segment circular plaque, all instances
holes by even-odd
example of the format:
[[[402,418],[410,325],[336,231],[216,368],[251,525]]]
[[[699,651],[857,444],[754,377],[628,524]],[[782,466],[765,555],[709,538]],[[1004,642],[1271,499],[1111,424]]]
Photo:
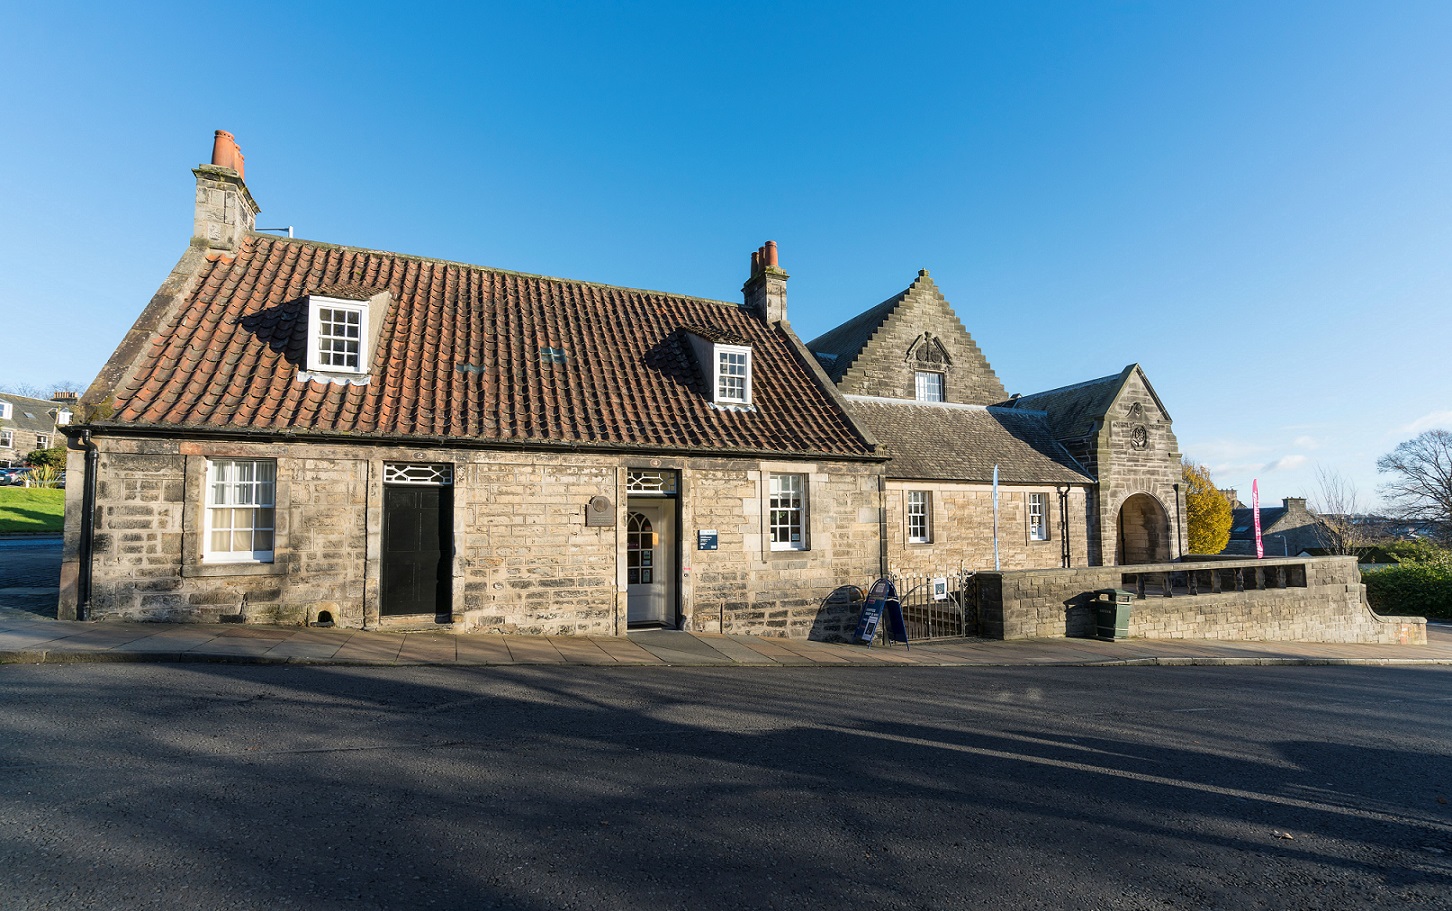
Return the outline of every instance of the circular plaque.
[[[1134,450],[1143,450],[1147,447],[1148,441],[1148,436],[1146,428],[1142,425],[1135,425],[1131,432],[1131,445]]]

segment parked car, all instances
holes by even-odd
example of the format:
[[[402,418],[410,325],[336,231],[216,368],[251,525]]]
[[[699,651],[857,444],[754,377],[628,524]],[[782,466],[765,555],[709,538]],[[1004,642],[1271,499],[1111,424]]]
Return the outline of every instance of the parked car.
[[[8,469],[3,483],[8,486],[24,486],[31,469],[27,467],[16,468]]]

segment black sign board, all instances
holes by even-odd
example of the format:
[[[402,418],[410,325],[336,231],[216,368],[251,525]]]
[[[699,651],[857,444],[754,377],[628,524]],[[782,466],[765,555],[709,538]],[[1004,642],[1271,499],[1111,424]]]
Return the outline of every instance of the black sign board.
[[[887,614],[889,622],[888,639],[906,644],[908,639],[900,602],[894,583],[884,576],[875,582],[868,593],[854,638],[857,642],[866,644],[870,647],[876,636],[883,614]]]
[[[702,529],[698,531],[698,550],[705,551],[714,551],[718,549],[719,539],[717,529]]]

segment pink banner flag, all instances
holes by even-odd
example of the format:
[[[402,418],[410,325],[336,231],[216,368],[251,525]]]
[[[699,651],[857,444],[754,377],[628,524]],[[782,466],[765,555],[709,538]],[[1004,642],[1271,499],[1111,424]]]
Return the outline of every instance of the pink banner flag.
[[[1260,503],[1258,489],[1258,479],[1253,479],[1252,488],[1252,505],[1256,555],[1258,559],[1264,558],[1264,551],[1260,515]]]

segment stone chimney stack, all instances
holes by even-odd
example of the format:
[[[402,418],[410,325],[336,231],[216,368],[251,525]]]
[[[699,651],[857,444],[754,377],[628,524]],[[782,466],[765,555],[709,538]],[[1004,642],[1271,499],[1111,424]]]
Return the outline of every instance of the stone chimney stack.
[[[232,134],[218,129],[215,133],[211,163],[200,165],[193,171],[197,181],[193,244],[210,249],[233,251],[238,249],[244,236],[253,231],[259,208],[243,182],[244,159]]]
[[[776,241],[767,241],[765,245],[752,253],[750,277],[743,287],[744,303],[746,308],[768,324],[786,320],[786,282],[790,276],[779,266]]]

